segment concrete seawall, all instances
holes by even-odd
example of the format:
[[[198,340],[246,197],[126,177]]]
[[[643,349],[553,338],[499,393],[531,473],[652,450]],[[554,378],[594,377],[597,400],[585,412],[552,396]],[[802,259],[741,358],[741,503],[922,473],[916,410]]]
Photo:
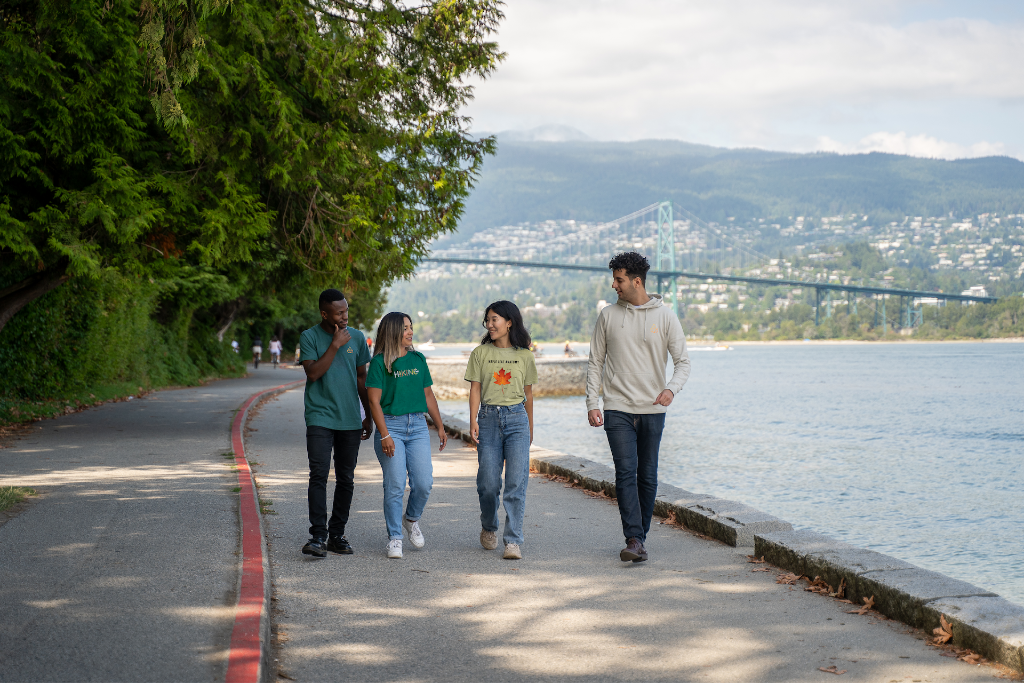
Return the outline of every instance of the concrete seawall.
[[[541,357],[536,359],[538,381],[534,388],[534,397],[555,396],[584,395],[585,391],[588,358],[547,358]],[[433,388],[436,398],[443,400],[451,400],[469,398],[469,383],[464,380],[468,359],[465,357],[429,357],[427,361],[434,384]]]
[[[794,530],[791,524],[743,504],[685,490],[659,482],[655,513],[660,516],[672,515],[686,527],[734,547],[751,547],[753,555],[764,557],[770,564],[810,578],[819,577],[833,587],[845,582],[846,596],[858,605],[863,598],[874,597],[874,609],[892,619],[929,631],[940,625],[940,614],[951,624],[952,644],[971,649],[987,658],[1024,674],[1024,608],[982,588],[874,551],[859,548],[813,532]],[[578,486],[615,497],[614,469],[586,459],[535,446],[531,448],[530,468],[538,472],[565,477]],[[444,427],[449,434],[470,443],[468,423],[443,415]]]

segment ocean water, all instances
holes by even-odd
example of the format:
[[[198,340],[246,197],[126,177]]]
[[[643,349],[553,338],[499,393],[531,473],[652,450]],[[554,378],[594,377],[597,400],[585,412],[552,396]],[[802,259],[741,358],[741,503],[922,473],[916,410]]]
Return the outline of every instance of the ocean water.
[[[691,378],[669,410],[660,455],[660,479],[688,490],[740,501],[791,522],[795,527],[814,530],[976,584],[1024,606],[1024,343],[905,344],[740,346],[725,352],[693,351]],[[540,399],[535,404],[535,441],[540,445],[612,465],[603,430],[588,427],[583,397]],[[440,410],[467,419],[469,406],[460,401],[444,401]]]

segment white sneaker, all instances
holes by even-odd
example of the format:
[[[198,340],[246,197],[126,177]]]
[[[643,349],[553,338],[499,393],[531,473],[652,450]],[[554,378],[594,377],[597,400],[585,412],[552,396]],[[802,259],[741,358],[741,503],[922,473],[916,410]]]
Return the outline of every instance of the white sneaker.
[[[480,535],[480,542],[483,548],[490,550],[496,549],[497,545],[496,531],[488,531],[482,529]]]
[[[387,557],[390,559],[403,559],[402,543],[402,539],[391,539],[386,547],[387,553]]]
[[[425,544],[425,539],[417,521],[411,521],[403,517],[403,527],[413,546],[417,548],[422,548]]]
[[[506,543],[503,556],[503,559],[517,560],[522,559],[522,554],[520,546],[514,543]]]

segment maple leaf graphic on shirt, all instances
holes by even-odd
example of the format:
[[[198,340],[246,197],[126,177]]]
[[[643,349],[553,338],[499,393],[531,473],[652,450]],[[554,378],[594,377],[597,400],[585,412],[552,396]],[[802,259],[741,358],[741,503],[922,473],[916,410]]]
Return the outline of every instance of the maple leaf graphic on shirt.
[[[510,384],[511,374],[502,368],[497,372],[493,373],[494,383],[503,387]],[[502,388],[502,392],[504,395],[504,388]]]

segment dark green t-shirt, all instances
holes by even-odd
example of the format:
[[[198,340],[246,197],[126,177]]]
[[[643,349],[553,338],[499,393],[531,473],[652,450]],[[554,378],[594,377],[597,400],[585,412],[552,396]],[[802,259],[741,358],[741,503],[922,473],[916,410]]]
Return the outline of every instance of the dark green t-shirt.
[[[364,335],[356,329],[348,327],[351,338],[348,343],[339,349],[326,373],[314,382],[307,379],[304,401],[306,425],[322,427],[335,430],[350,430],[361,429],[357,376],[357,367],[366,365],[371,359]],[[300,352],[302,360],[318,360],[330,347],[334,335],[326,333],[319,324],[302,332],[300,339]]]
[[[392,372],[388,373],[385,366],[383,353],[373,356],[367,375],[366,386],[381,389],[382,393],[380,402],[383,414],[393,416],[427,412],[424,388],[433,385],[425,357],[417,351],[408,351],[405,356],[397,359],[392,363]]]

